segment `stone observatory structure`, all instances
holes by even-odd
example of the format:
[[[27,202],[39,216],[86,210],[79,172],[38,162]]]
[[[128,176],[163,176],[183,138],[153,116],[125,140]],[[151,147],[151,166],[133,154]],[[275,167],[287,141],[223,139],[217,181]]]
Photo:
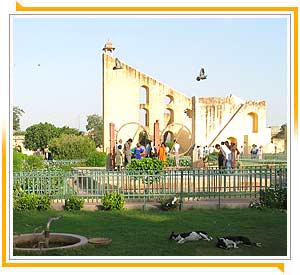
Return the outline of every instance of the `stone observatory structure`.
[[[121,139],[125,142],[129,138],[134,138],[134,144],[138,141],[140,132],[146,132],[149,138],[157,143],[177,138],[181,146],[181,154],[188,152],[193,145],[212,146],[226,140],[237,142],[238,148],[243,145],[245,154],[253,144],[266,147],[271,141],[271,131],[266,126],[266,101],[243,100],[233,95],[229,95],[225,97],[190,97],[118,59],[113,56],[114,47],[110,41],[104,45],[102,59],[103,85],[103,101],[104,149],[111,147],[112,135],[115,141]]]

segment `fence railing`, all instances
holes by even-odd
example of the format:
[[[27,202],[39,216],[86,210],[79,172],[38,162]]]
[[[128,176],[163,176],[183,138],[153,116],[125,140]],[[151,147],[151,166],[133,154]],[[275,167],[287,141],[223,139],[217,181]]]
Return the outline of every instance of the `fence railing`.
[[[273,167],[269,168],[259,167],[252,167],[250,168],[223,170],[212,168],[196,170],[165,170],[161,172],[147,174],[136,171],[134,172],[125,171],[87,170],[83,169],[71,171],[38,171],[14,172],[14,188],[20,188],[27,192],[31,192],[39,194],[47,194],[53,199],[64,199],[73,194],[77,195],[84,198],[101,199],[105,193],[116,191],[122,193],[126,199],[152,199],[171,196],[175,195],[181,198],[219,198],[217,197],[229,198],[258,197],[260,190],[272,187],[278,189],[287,187],[287,167]]]

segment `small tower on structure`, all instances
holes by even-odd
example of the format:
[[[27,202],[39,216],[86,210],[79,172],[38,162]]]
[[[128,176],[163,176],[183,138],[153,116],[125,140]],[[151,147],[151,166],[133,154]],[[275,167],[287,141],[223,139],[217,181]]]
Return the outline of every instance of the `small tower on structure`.
[[[103,49],[101,49],[105,52],[103,53],[107,53],[109,52],[112,56],[114,49],[115,51],[115,46],[114,48],[112,42],[108,40],[105,44]]]

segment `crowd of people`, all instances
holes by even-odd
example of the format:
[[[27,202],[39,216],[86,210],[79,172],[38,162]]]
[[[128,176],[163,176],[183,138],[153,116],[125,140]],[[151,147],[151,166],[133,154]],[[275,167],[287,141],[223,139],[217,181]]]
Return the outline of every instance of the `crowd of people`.
[[[134,148],[133,146],[133,141],[130,137],[123,145],[121,138],[116,145],[115,158],[115,165],[119,171],[130,163],[132,159],[157,158],[163,161],[167,161],[167,156],[172,152],[174,156],[176,168],[180,167],[179,166],[179,155],[180,145],[175,138],[174,143],[171,149],[163,142],[156,148],[151,140],[146,141],[146,146],[142,145],[138,142]],[[200,145],[196,147],[197,153],[197,159],[202,161],[205,168],[205,163],[208,163],[208,157],[212,152],[217,152],[218,158],[218,167],[221,169],[226,169],[237,168],[237,161],[244,155],[244,149],[241,145],[238,150],[236,143],[227,141],[222,141],[221,144],[217,144],[214,146],[209,147]],[[263,151],[262,146],[258,146],[253,144],[250,152],[252,158],[257,158],[260,160],[262,159]]]
[[[134,148],[133,145],[133,140],[134,139],[130,138],[123,144],[122,138],[116,143],[115,154],[115,165],[118,171],[122,169],[122,168],[127,166],[131,161],[133,159],[153,158],[157,158],[164,162],[167,161],[167,157],[170,152],[170,148],[163,142],[156,148],[151,140],[147,140],[146,145],[145,146],[138,142]],[[174,140],[174,144],[171,149],[174,154],[175,163],[177,168],[179,167],[179,154],[180,146],[177,140]]]
[[[262,146],[259,146],[259,147],[255,144],[253,144],[250,152],[251,156],[252,159],[259,158],[257,159],[262,160],[263,153],[263,149]]]
[[[236,161],[239,155],[240,155],[240,151],[237,149],[237,145],[233,142],[229,143],[229,141],[222,141],[221,144],[216,144],[215,147],[218,152],[218,165],[219,169],[223,169],[227,168],[228,169],[233,168],[237,168],[237,163]]]

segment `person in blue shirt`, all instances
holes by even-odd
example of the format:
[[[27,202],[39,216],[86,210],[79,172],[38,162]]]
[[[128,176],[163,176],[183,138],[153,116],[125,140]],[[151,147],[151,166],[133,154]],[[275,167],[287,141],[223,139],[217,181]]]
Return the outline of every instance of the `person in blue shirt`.
[[[145,151],[144,150],[141,146],[140,143],[137,143],[134,153],[135,158],[137,159],[141,159],[142,158],[141,154]]]

